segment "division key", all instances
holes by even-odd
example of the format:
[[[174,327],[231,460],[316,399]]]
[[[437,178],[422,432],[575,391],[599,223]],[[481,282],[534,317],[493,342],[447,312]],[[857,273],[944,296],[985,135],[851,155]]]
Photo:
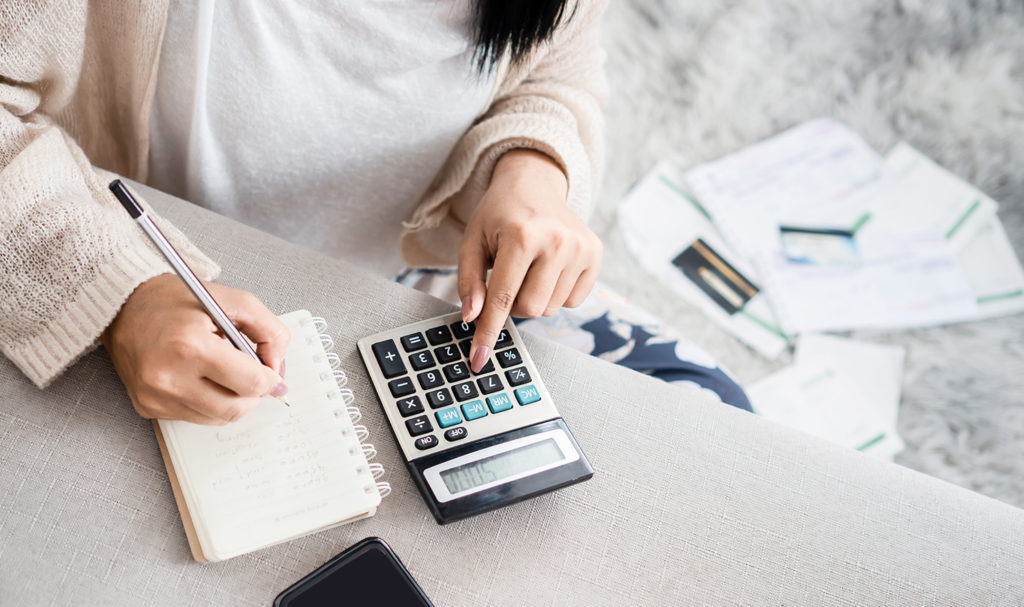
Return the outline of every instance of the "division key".
[[[406,373],[406,369],[394,340],[388,340],[378,342],[372,345],[372,350],[379,366],[385,378],[392,378]]]

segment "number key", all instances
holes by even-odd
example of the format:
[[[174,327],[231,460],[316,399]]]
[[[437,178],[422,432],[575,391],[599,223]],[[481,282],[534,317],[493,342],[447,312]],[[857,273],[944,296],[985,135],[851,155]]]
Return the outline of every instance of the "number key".
[[[422,388],[426,390],[443,385],[444,381],[441,375],[441,373],[435,370],[421,372],[417,377]]]
[[[458,346],[455,343],[434,349],[434,353],[439,363],[448,363],[461,359]]]
[[[465,382],[454,386],[453,387],[453,391],[456,399],[460,402],[462,402],[472,398],[476,398],[478,395],[477,389],[472,382]]]
[[[465,364],[460,362],[449,365],[443,368],[444,373],[450,383],[462,380],[469,376],[468,370]]]
[[[432,408],[436,409],[450,405],[453,402],[451,394],[446,388],[442,388],[426,393],[427,399]]]
[[[483,377],[481,377],[476,380],[483,394],[490,394],[502,389],[502,384],[497,375],[490,375]]]
[[[410,356],[409,359],[410,363],[414,370],[422,370],[433,366],[436,364],[432,355],[429,351],[424,350]]]
[[[496,355],[500,364],[504,369],[521,363],[522,361],[517,348],[512,348],[501,352]]]
[[[474,323],[457,322],[450,325],[456,339],[461,339],[472,336],[475,331],[475,327]]]

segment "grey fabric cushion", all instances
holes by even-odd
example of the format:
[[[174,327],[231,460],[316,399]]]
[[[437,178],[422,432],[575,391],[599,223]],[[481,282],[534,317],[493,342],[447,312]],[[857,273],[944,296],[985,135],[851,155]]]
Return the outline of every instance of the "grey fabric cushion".
[[[0,602],[4,605],[73,604],[266,605],[281,590],[360,538],[377,534],[389,541],[437,605],[540,605],[793,604],[832,605],[893,604],[1019,604],[1024,602],[1024,511],[908,470],[844,450],[717,403],[696,390],[671,386],[559,346],[524,336],[558,407],[597,471],[591,481],[446,527],[434,523],[401,462],[354,346],[359,337],[450,310],[448,305],[157,193],[147,198],[224,268],[223,283],[253,291],[278,313],[304,307],[326,318],[387,475],[394,489],[375,517],[217,564],[201,565],[192,561],[150,424],[136,416],[103,350],[88,355],[45,391],[36,390],[7,360],[0,361]]]

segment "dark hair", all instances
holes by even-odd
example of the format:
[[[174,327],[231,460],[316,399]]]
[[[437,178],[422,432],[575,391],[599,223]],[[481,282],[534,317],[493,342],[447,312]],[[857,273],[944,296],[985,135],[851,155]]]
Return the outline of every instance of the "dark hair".
[[[475,0],[474,30],[475,58],[478,69],[483,73],[492,69],[499,59],[508,54],[513,64],[522,61],[534,47],[550,38],[564,19],[569,19],[575,11],[575,1],[572,8],[568,8],[569,0]]]

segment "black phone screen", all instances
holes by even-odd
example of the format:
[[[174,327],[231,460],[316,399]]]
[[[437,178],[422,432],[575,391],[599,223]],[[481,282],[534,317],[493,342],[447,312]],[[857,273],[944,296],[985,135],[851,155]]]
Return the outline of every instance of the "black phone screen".
[[[382,540],[364,540],[330,562],[283,593],[274,604],[283,607],[317,607],[339,605],[385,605],[397,607],[433,607],[429,601],[404,567]]]

